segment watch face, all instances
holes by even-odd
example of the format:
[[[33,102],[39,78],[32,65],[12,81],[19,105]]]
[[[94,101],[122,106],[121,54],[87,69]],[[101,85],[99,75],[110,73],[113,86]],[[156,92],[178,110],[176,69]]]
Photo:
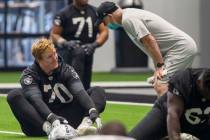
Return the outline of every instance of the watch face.
[[[158,68],[163,66],[165,64],[163,63],[157,63],[157,66]]]

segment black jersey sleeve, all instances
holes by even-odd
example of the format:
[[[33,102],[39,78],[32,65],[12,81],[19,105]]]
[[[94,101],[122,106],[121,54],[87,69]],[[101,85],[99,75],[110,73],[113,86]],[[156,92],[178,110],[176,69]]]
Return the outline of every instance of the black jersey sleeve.
[[[95,108],[95,105],[93,101],[85,90],[79,77],[75,70],[71,66],[67,65],[66,65],[65,69],[66,69],[64,73],[65,80],[67,87],[72,94],[74,98],[76,98],[83,107],[88,110],[92,108]]]
[[[190,82],[192,82],[190,69],[184,69],[186,70],[182,70],[175,73],[172,77],[169,82],[169,90],[172,94],[176,94],[177,96],[181,96],[184,100],[188,99],[189,95],[190,97],[192,87],[192,83]]]
[[[34,77],[30,75],[23,75],[20,81],[23,91],[23,93],[26,98],[33,106],[39,113],[42,118],[44,119],[48,118],[47,117],[51,112],[51,111],[45,103],[42,98],[42,94],[36,81]]]
[[[54,16],[53,23],[54,25],[63,27],[66,22],[66,19],[64,11],[63,10],[59,12]]]

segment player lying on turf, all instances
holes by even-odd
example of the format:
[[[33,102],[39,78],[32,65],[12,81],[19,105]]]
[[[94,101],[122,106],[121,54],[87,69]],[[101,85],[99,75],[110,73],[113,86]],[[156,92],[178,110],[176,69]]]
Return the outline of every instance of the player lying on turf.
[[[10,106],[13,113],[20,124],[22,131],[28,136],[40,136],[49,135],[49,139],[62,138],[70,138],[79,135],[90,128],[93,129],[92,125],[95,121],[99,128],[101,124],[99,113],[103,111],[106,103],[105,98],[105,93],[104,89],[97,87],[90,88],[86,93],[81,82],[77,74],[74,69],[70,66],[64,63],[60,57],[58,57],[55,49],[53,44],[50,40],[42,38],[38,40],[33,44],[32,49],[32,53],[35,59],[34,63],[23,71],[20,81],[22,88],[13,90],[8,94],[7,100]]]
[[[135,138],[138,140],[157,140],[168,135],[170,140],[181,140],[185,139],[180,137],[180,133],[187,133],[192,135],[202,140],[210,140],[210,69],[203,69],[186,69],[178,72],[170,79],[169,84],[169,89],[166,94],[158,99],[152,109],[147,115],[129,134],[130,136]]]

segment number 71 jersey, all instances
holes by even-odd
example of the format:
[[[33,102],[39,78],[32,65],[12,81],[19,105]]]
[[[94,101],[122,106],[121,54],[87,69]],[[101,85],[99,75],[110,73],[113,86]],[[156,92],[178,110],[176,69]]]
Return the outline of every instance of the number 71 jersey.
[[[83,43],[90,43],[95,42],[98,31],[98,27],[94,27],[94,23],[95,23],[97,19],[96,8],[90,5],[85,6],[83,9],[79,9],[72,5],[73,4],[67,6],[56,14],[56,15],[53,22],[54,26],[58,26],[62,27],[63,31],[61,35],[61,36],[67,40],[79,40]]]

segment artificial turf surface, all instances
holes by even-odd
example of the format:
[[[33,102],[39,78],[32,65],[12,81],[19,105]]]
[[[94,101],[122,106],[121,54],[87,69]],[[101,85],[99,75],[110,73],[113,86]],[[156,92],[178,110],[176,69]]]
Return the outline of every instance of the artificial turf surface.
[[[114,104],[108,103],[105,110],[101,115],[103,122],[104,123],[114,120],[120,121],[121,122],[126,126],[128,131],[134,127],[138,121],[142,119],[150,109],[152,107],[147,106],[137,105],[132,105]],[[4,131],[21,132],[20,128],[18,123],[14,117],[6,101],[6,98],[4,97],[0,97],[0,131]],[[8,134],[0,133],[0,140],[45,140],[48,138],[46,137],[41,137],[35,138],[23,136],[15,134]]]
[[[97,81],[107,81],[105,82],[112,81],[146,81],[147,78],[153,75],[151,74],[153,73],[119,73],[103,72],[94,72],[92,77],[92,81],[96,82]],[[19,71],[17,72],[0,72],[0,83],[15,83],[19,82],[20,76],[21,76],[21,72]]]

